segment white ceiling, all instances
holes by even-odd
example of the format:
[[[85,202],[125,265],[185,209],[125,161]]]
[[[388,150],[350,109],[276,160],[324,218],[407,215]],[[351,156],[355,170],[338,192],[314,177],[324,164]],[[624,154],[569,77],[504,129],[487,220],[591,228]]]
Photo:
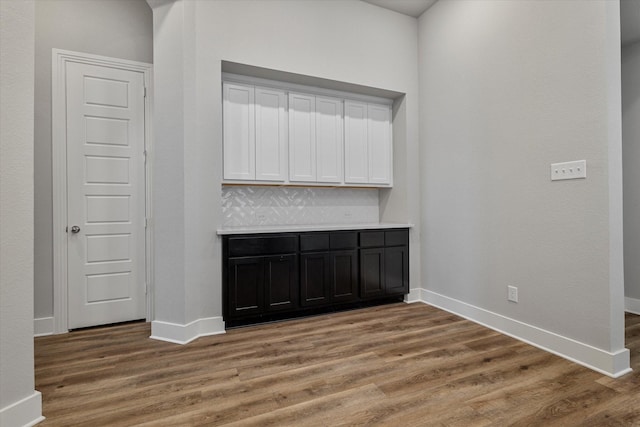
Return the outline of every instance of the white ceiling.
[[[621,16],[621,31],[622,45],[640,41],[640,0],[623,0],[620,2]]]
[[[438,0],[362,0],[368,3],[372,4],[391,10],[413,17],[418,17],[434,3]]]

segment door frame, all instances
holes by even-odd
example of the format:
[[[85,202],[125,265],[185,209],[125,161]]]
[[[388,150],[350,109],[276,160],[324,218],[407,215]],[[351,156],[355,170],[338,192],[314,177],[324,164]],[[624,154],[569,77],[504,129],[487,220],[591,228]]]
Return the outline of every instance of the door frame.
[[[144,169],[145,184],[144,188],[145,208],[145,268],[144,277],[146,289],[146,321],[153,319],[153,248],[152,207],[152,112],[153,100],[152,78],[153,68],[151,64],[59,49],[52,49],[52,168],[53,222],[53,334],[68,333],[68,289],[67,254],[68,246],[66,229],[67,225],[67,194],[66,123],[66,65],[71,62],[90,65],[103,66],[142,73],[145,87],[144,112]]]

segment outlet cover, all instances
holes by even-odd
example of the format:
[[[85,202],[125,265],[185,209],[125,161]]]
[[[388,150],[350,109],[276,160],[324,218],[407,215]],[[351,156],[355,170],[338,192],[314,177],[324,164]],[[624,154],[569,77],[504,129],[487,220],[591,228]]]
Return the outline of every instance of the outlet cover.
[[[514,286],[508,286],[508,300],[517,303],[518,301],[518,288]]]
[[[551,164],[551,180],[554,181],[559,180],[582,179],[586,178],[586,160],[579,160],[575,161]]]

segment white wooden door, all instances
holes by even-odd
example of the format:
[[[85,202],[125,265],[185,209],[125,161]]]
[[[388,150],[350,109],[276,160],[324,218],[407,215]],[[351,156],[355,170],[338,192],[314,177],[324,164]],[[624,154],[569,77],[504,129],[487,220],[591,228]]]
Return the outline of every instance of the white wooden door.
[[[344,132],[343,125],[343,100],[318,96],[316,99],[316,146],[317,168],[317,181],[328,183],[340,183],[343,179],[343,136]]]
[[[391,123],[391,110],[389,106],[373,104],[368,104],[368,127],[369,183],[376,184],[391,184],[392,172],[392,146]]]
[[[112,68],[69,62],[66,71],[67,197],[67,263],[68,325],[69,329],[145,318],[146,312],[145,289],[145,252],[144,97],[144,78],[142,73]]]
[[[255,145],[256,181],[285,181],[287,168],[287,132],[286,97],[285,91],[256,87],[255,92]]]
[[[315,114],[316,108],[314,96],[293,93],[289,93],[289,177],[290,181],[299,182],[316,182],[316,119]]]
[[[367,103],[352,101],[345,101],[345,116],[344,120],[345,132],[345,183],[368,183],[368,165],[369,161],[368,148]]]
[[[223,83],[223,169],[224,179],[231,180],[255,180],[255,108],[254,104],[255,90],[253,86],[231,83]]]

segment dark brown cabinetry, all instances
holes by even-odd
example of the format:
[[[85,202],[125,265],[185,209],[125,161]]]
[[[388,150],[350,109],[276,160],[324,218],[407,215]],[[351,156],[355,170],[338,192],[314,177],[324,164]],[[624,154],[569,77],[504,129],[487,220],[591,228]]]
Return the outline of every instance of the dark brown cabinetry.
[[[223,236],[223,268],[224,318],[229,326],[259,322],[359,306],[385,300],[399,299],[409,292],[408,269],[408,228],[370,231],[360,230],[320,232],[237,235]]]
[[[301,270],[300,275],[301,305],[306,306],[317,306],[340,302],[347,302],[356,301],[358,297],[358,284],[357,231],[347,232],[317,233],[300,234],[300,260]]]
[[[408,232],[404,230],[386,230],[384,231],[364,231],[360,233],[360,269],[361,295],[362,299],[376,298],[390,295],[405,294],[409,292],[408,266]]]

